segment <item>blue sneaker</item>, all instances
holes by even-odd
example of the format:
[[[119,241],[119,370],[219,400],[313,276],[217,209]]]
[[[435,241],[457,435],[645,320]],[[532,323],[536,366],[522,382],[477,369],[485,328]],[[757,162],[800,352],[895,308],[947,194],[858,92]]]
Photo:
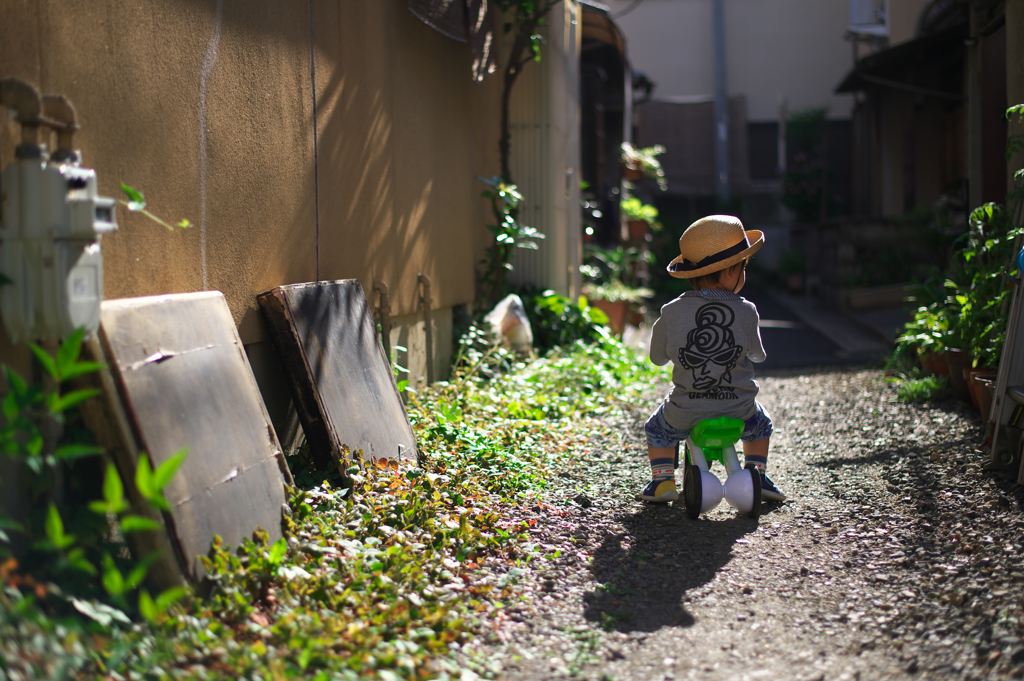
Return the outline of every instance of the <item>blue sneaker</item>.
[[[775,484],[768,476],[763,467],[759,466],[755,463],[747,463],[745,468],[758,470],[761,478],[762,496],[762,501],[769,501],[780,502],[784,501],[787,497]]]
[[[662,479],[660,480],[652,480],[643,490],[640,494],[640,498],[645,501],[659,503],[668,503],[676,500],[679,496],[674,479]]]

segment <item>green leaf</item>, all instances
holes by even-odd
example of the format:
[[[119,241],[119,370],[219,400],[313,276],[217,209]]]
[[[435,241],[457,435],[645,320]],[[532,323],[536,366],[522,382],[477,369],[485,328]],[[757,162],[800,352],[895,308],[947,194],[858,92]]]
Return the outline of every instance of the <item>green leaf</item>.
[[[283,536],[273,545],[270,551],[268,561],[275,566],[281,564],[287,552],[287,542]]]
[[[98,515],[105,515],[109,512],[113,512],[108,503],[104,501],[94,500],[89,502],[87,506],[90,510]]]
[[[135,480],[138,491],[144,498],[151,501],[156,493],[153,486],[153,477],[148,457],[144,452],[140,452],[137,464],[136,471]]]
[[[48,375],[55,380],[60,381],[60,375],[56,361],[44,350],[36,344],[29,342],[28,344],[32,352]]]
[[[159,616],[161,614],[152,598],[147,591],[143,589],[139,592],[138,607],[140,613],[148,622],[155,623]]]
[[[153,490],[158,493],[164,489],[180,466],[188,456],[188,447],[182,447],[170,458],[157,467],[153,475]]]
[[[97,570],[94,565],[85,558],[84,549],[79,547],[69,552],[67,556],[68,563],[75,569],[93,576],[97,575]]]
[[[55,413],[60,413],[96,395],[100,394],[101,391],[97,389],[83,389],[74,391],[62,396],[51,411]]]
[[[75,444],[69,444],[59,448],[54,452],[54,456],[58,459],[63,460],[71,460],[84,457],[98,455],[104,452],[103,448],[95,445]]]
[[[168,512],[172,511],[170,505],[157,486],[155,482],[155,475],[152,471],[148,458],[143,451],[140,454],[136,471],[136,484],[140,493],[150,504],[159,509]],[[174,460],[176,456],[168,460],[164,465]],[[180,450],[178,454],[182,454]]]
[[[42,458],[38,456],[30,456],[23,459],[23,463],[30,468],[31,471],[37,475],[42,474],[44,463]]]
[[[149,501],[151,505],[158,509],[169,513],[172,511],[172,507],[163,494],[157,493]]]
[[[9,285],[15,283],[11,279],[2,273],[0,273],[0,286]]]
[[[2,412],[6,421],[9,422],[13,421],[17,416],[20,411],[17,401],[16,395],[13,391],[8,393],[3,402]]]
[[[170,605],[179,600],[187,594],[186,588],[178,586],[170,588],[162,592],[156,599],[156,604],[160,612],[164,612]]]
[[[122,533],[127,534],[140,531],[155,531],[161,529],[161,524],[152,519],[136,515],[128,515],[120,519],[120,524]]]
[[[25,382],[17,373],[5,366],[3,368],[7,382],[11,389],[13,394],[17,395],[19,400],[23,400],[27,397],[28,388]]]
[[[115,513],[120,512],[125,505],[123,484],[119,475],[114,465],[108,462],[106,468],[103,486],[103,490],[104,498],[111,508]]]
[[[84,327],[78,327],[64,342],[59,348],[56,359],[56,364],[58,372],[61,377],[65,376],[65,371],[71,367],[79,357],[82,341],[85,331]]]
[[[97,362],[86,361],[84,362],[76,362],[71,365],[62,371],[62,379],[66,381],[77,376],[95,372],[105,368],[105,364]]]
[[[305,671],[311,658],[312,652],[312,647],[307,645],[301,652],[297,661],[301,671]],[[378,670],[378,674],[386,681],[392,681],[392,680],[382,675],[383,672],[388,670]],[[397,674],[393,674],[396,680],[400,679]]]
[[[124,577],[117,568],[113,560],[109,554],[104,553],[103,557],[104,565],[102,580],[103,585],[109,594],[116,597],[122,595],[126,588]]]
[[[63,523],[55,505],[51,501],[48,511],[47,517],[45,523],[45,532],[52,545],[58,549],[63,549],[74,543],[75,539],[74,535],[66,535]]]
[[[192,226],[188,219],[183,219],[176,223],[176,227],[182,229],[186,229]]]
[[[125,590],[131,590],[136,588],[145,578],[150,562],[144,561],[135,565],[130,572],[125,582]]]
[[[129,199],[129,203],[126,204],[130,211],[140,211],[145,208],[146,204],[143,194],[124,183],[121,183],[121,187]]]

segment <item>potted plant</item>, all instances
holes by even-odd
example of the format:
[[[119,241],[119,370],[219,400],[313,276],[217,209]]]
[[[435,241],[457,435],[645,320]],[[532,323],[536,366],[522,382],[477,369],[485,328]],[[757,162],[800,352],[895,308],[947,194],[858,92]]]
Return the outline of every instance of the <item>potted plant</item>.
[[[662,191],[667,191],[667,184],[664,171],[656,157],[665,152],[665,148],[659,144],[648,147],[638,148],[629,142],[622,142],[620,158],[622,165],[623,178],[631,182],[638,181],[644,177],[648,177],[655,180]]]
[[[943,375],[950,373],[944,354],[951,337],[950,319],[945,310],[937,301],[928,305],[919,307],[913,314],[912,320],[906,324],[904,331],[897,340],[897,344],[907,346],[913,350],[922,369],[932,374]]]
[[[654,292],[650,289],[630,286],[618,279],[613,279],[605,283],[597,283],[591,282],[584,285],[583,292],[590,304],[606,313],[609,319],[609,325],[615,335],[621,335],[624,330],[630,309],[640,307],[646,299],[652,296]]]
[[[629,230],[629,241],[634,242],[645,240],[650,231],[660,231],[661,225],[657,222],[658,210],[653,206],[642,203],[640,199],[634,197],[623,200],[619,206],[626,219]]]
[[[653,295],[652,290],[635,285],[635,270],[641,259],[650,255],[634,247],[603,248],[598,246],[587,245],[585,253],[586,262],[580,269],[586,280],[583,291],[590,304],[604,312],[609,318],[609,325],[615,334],[621,334],[629,317],[630,310],[640,310],[645,299]]]

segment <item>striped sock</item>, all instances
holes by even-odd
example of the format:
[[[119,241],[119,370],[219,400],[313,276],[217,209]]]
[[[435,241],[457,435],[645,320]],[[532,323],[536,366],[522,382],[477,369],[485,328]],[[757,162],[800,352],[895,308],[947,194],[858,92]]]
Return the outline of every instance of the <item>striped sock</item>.
[[[650,460],[652,472],[652,479],[657,481],[674,479],[674,459],[670,458],[658,458]]]
[[[767,457],[752,455],[745,455],[745,465],[753,464],[759,472],[764,473],[767,465]]]

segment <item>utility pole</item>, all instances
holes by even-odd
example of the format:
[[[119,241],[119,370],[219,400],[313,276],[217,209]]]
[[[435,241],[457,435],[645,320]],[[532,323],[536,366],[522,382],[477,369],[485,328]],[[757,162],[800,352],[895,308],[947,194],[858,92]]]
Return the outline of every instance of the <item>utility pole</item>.
[[[715,86],[716,163],[717,181],[717,193],[720,200],[726,203],[730,198],[730,185],[729,140],[728,135],[729,119],[726,71],[725,36],[723,0],[712,0]]]

